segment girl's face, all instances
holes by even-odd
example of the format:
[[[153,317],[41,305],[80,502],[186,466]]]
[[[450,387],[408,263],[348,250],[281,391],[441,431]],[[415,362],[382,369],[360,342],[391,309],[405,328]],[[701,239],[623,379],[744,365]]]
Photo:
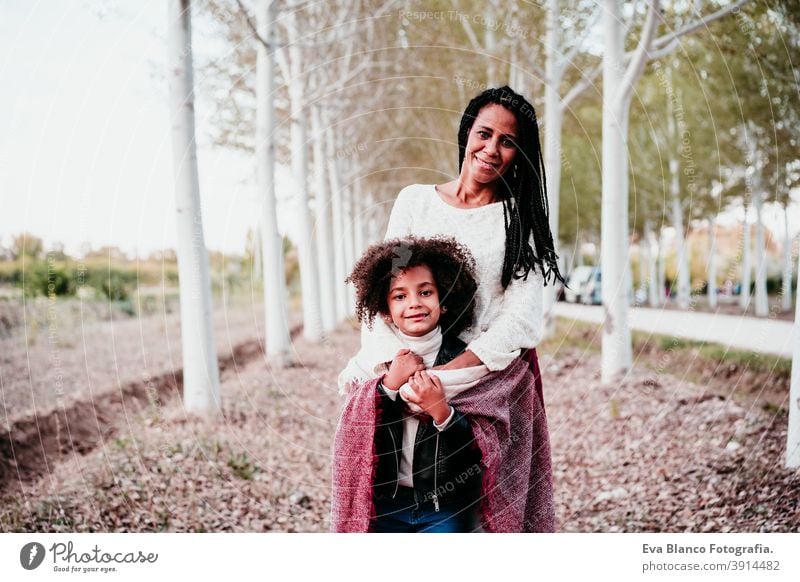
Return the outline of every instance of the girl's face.
[[[466,172],[471,178],[481,183],[488,183],[493,181],[504,174],[512,165],[517,153],[516,141],[517,137],[517,122],[514,114],[500,104],[489,104],[481,108],[468,135],[462,172]]]
[[[441,313],[438,290],[433,275],[427,266],[420,265],[406,269],[397,276],[392,278],[389,287],[387,298],[389,313],[393,323],[406,335],[417,337],[423,336],[433,330],[438,324]]]

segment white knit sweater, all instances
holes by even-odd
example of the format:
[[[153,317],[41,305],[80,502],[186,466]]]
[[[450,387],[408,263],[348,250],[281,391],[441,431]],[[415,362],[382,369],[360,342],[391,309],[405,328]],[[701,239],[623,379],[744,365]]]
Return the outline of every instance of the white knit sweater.
[[[478,283],[476,302],[476,326],[461,333],[460,337],[471,351],[492,371],[505,369],[520,353],[521,349],[536,347],[542,336],[542,310],[543,278],[540,270],[529,273],[527,280],[513,278],[504,294],[501,281],[505,244],[504,216],[501,202],[474,208],[456,208],[443,200],[433,185],[417,184],[405,187],[398,196],[392,210],[385,239],[400,238],[411,235],[420,237],[451,236],[470,250],[475,260]],[[386,352],[382,356],[386,362],[393,358],[398,348],[395,338],[381,318],[376,318],[372,331],[362,326],[361,345],[385,346]]]

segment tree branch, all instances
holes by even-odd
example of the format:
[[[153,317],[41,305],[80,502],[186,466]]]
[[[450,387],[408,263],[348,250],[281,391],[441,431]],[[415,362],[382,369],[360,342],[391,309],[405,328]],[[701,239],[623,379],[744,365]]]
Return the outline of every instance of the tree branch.
[[[570,103],[574,100],[587,89],[593,85],[602,70],[602,63],[596,66],[578,83],[574,85],[560,101],[560,106],[563,112],[569,107]]]
[[[660,0],[651,0],[650,6],[637,48],[625,72],[621,83],[619,97],[624,100],[630,95],[637,80],[640,76],[648,59],[648,51],[650,50],[657,24],[657,19],[660,15]]]
[[[676,42],[681,37],[691,33],[700,28],[707,25],[716,20],[728,14],[737,10],[750,0],[737,0],[737,1],[721,9],[666,35],[660,37],[654,40],[650,49],[661,49],[668,45]]]

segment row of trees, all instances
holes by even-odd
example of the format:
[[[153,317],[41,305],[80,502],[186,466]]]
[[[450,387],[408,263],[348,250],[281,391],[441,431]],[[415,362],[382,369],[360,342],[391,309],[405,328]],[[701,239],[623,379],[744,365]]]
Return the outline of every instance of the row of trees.
[[[731,205],[753,206],[757,215],[756,306],[760,314],[766,302],[761,214],[765,197],[786,203],[796,179],[797,108],[790,54],[796,49],[797,27],[788,2],[778,7],[738,0],[703,8],[691,2],[548,1],[544,10],[534,3],[344,0],[334,2],[207,0],[200,7],[230,48],[224,56],[202,65],[201,87],[213,98],[216,142],[255,153],[259,190],[265,197],[261,228],[268,357],[277,364],[290,359],[284,283],[275,207],[275,162],[291,166],[300,225],[299,250],[305,337],[314,342],[346,316],[352,303],[343,282],[350,264],[366,242],[378,237],[394,195],[405,183],[448,180],[456,174],[456,129],[465,101],[487,86],[508,83],[526,95],[544,95],[544,140],[552,225],[562,250],[588,233],[600,233],[603,271],[603,299],[608,318],[603,335],[602,379],[607,382],[631,367],[631,339],[627,322],[631,228],[653,253],[659,227],[671,222],[682,241],[690,221],[712,221]],[[185,169],[194,164],[193,128],[189,122],[191,51],[186,40],[176,43],[175,79],[185,79],[173,92],[176,127],[176,166],[183,191],[195,193],[177,208],[187,226],[180,238],[188,242],[178,255],[187,266],[180,280],[195,279],[183,321],[208,318],[196,173]],[[193,351],[217,405],[219,399],[208,346],[213,346],[208,325],[183,334],[206,343]],[[679,301],[688,302],[689,288],[685,244],[679,243]],[[173,22],[188,24],[188,0],[174,0]]]

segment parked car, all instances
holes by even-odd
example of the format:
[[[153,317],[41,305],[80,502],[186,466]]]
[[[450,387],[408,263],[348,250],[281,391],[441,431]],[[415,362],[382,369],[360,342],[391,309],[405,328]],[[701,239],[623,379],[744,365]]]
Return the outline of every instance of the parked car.
[[[601,292],[602,286],[602,275],[600,267],[593,267],[584,286],[584,290],[581,296],[581,302],[588,305],[598,305],[602,304],[602,296]]]
[[[569,275],[567,281],[567,285],[564,291],[564,300],[570,303],[576,303],[580,302],[583,295],[586,284],[588,282],[594,268],[590,266],[580,266],[573,269]]]

